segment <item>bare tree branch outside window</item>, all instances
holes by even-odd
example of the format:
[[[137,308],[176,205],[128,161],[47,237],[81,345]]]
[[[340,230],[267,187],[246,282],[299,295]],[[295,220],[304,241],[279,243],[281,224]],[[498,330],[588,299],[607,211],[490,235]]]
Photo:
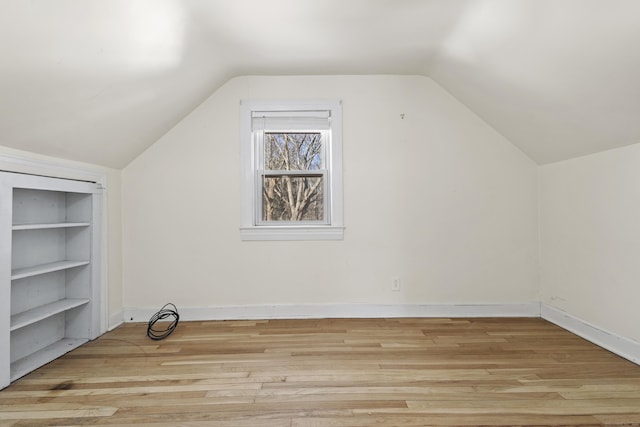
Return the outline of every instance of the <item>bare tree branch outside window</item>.
[[[322,141],[322,133],[307,133],[265,132],[264,137],[263,212],[263,221],[323,221],[324,217],[324,176],[322,172],[324,165]]]

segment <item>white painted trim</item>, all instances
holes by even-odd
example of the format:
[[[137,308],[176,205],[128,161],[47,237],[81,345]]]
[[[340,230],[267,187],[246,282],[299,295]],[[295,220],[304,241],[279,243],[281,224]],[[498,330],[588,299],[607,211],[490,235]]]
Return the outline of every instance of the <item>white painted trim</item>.
[[[10,353],[10,333],[11,303],[11,282],[12,230],[12,203],[3,203],[4,200],[11,200],[12,194],[12,188],[9,182],[0,179],[0,343],[4,343],[0,351],[0,389],[9,385],[11,380],[10,371],[11,360]]]
[[[302,240],[343,240],[344,236],[344,227],[320,226],[297,226],[293,227],[263,226],[255,227],[244,227],[240,229],[241,240],[246,241],[264,241],[268,240],[272,241],[281,240],[287,241]]]
[[[559,326],[595,344],[620,356],[636,364],[640,364],[640,342],[635,341],[608,331],[601,328],[552,306],[543,303],[541,306],[541,317],[546,320]]]
[[[241,187],[241,201],[240,236],[242,241],[261,240],[342,240],[344,236],[342,138],[342,102],[338,100],[242,100],[240,104],[240,129]],[[315,111],[330,111],[331,125],[330,125],[326,163],[329,171],[329,178],[325,181],[327,198],[325,206],[330,224],[310,226],[297,225],[293,226],[278,226],[260,225],[256,217],[256,208],[259,204],[259,196],[257,196],[256,170],[259,154],[256,147],[252,125],[254,111],[269,112]]]
[[[106,188],[106,174],[69,166],[64,164],[52,161],[37,160],[20,156],[4,154],[0,154],[0,163],[5,166],[0,166],[0,170],[52,177],[78,180],[91,181],[99,183]]]
[[[540,306],[538,302],[517,304],[482,304],[476,305],[454,304],[431,305],[409,304],[329,304],[307,305],[258,305],[236,306],[184,307],[177,307],[181,320],[193,321],[214,320],[281,319],[336,318],[388,318],[411,317],[452,317],[459,318],[482,317],[540,317]],[[137,308],[129,307],[124,309],[124,316],[125,322],[146,322],[161,308]]]
[[[109,317],[108,327],[108,331],[110,331],[116,328],[124,323],[124,314],[122,310],[116,312],[111,314]]]
[[[0,153],[0,171],[12,172],[66,179],[95,182],[102,187],[101,244],[100,257],[101,263],[99,284],[101,300],[100,333],[106,332],[109,324],[108,305],[108,201],[108,179],[106,173],[93,171],[81,168],[74,167],[58,162],[46,160],[40,160],[14,155]]]

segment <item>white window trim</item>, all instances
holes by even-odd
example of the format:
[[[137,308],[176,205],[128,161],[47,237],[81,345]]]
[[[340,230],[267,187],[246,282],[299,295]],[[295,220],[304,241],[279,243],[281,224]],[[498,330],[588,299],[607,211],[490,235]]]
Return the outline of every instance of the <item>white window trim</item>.
[[[342,240],[344,233],[343,210],[342,147],[342,106],[341,101],[318,100],[310,101],[276,101],[242,100],[240,107],[241,168],[242,172],[241,187],[241,220],[240,235],[242,240]],[[257,207],[257,191],[256,168],[257,155],[252,133],[252,115],[254,111],[284,112],[293,111],[330,111],[331,121],[327,163],[329,174],[328,224],[295,224],[289,223],[273,225],[260,224],[256,217]]]

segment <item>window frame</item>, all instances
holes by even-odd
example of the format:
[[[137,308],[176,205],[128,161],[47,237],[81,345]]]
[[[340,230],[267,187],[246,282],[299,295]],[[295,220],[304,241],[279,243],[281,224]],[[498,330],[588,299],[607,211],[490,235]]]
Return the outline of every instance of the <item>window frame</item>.
[[[242,182],[241,183],[241,221],[240,234],[242,240],[342,240],[344,235],[343,212],[342,149],[342,102],[335,100],[285,101],[242,100],[240,106],[240,129]],[[271,173],[260,168],[263,164],[262,151],[259,144],[263,142],[264,133],[278,133],[277,131],[253,130],[254,113],[285,115],[290,112],[292,117],[302,117],[310,111],[328,112],[328,129],[309,128],[307,132],[323,133],[324,170],[314,170],[307,173],[323,174],[323,187],[324,221],[319,222],[313,221],[262,221],[262,215],[262,177]],[[296,133],[299,129],[287,131],[283,129],[280,133]],[[291,175],[296,175],[298,171],[294,171]],[[276,171],[280,173],[289,171]]]
[[[330,225],[330,199],[331,192],[329,188],[330,174],[327,168],[327,160],[329,156],[330,134],[329,129],[321,130],[316,130],[311,127],[306,127],[286,130],[282,128],[278,131],[269,131],[264,129],[258,132],[253,135],[254,142],[257,154],[256,175],[256,207],[255,221],[258,226],[286,226],[309,225]],[[286,176],[298,178],[307,177],[321,177],[322,181],[323,197],[323,219],[319,221],[268,221],[264,219],[264,191],[258,191],[258,188],[263,189],[265,177],[282,177]],[[265,140],[266,134],[320,134],[321,142],[322,168],[318,169],[304,170],[297,169],[287,170],[273,170],[264,168],[265,160]]]

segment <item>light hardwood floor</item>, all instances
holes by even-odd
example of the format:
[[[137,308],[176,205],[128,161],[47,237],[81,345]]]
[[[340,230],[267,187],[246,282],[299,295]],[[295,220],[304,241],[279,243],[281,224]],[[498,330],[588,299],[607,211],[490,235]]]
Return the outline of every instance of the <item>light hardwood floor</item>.
[[[146,324],[126,324],[21,379],[0,393],[0,426],[96,425],[265,427],[402,426],[545,426],[640,425],[640,367],[616,356],[541,319],[330,319],[326,320],[298,320],[181,322],[172,336],[158,343],[145,338]]]

